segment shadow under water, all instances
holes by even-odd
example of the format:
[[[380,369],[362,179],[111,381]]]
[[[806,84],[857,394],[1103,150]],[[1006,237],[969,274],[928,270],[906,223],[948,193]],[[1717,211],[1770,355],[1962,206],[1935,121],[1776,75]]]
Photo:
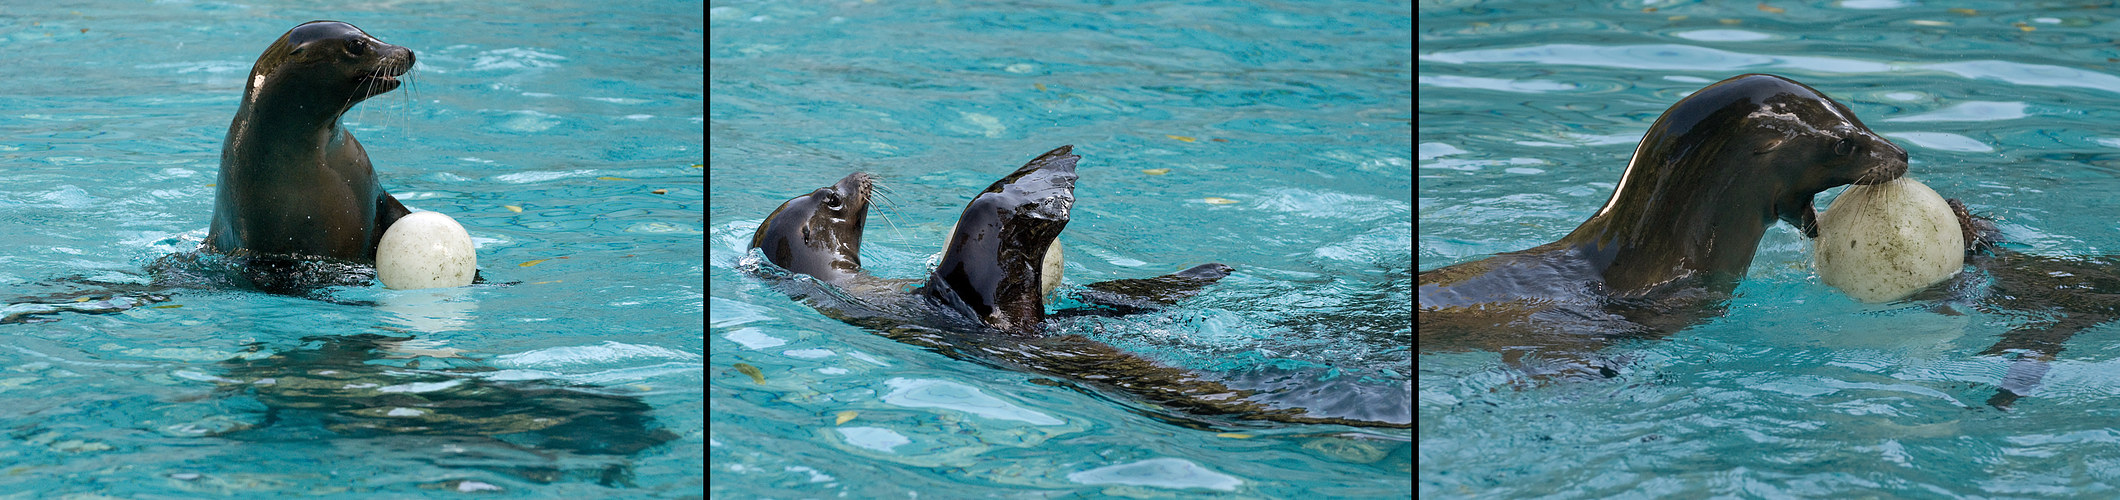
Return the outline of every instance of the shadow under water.
[[[632,486],[631,455],[676,439],[676,434],[654,425],[651,406],[634,397],[597,393],[594,388],[543,380],[499,380],[487,377],[498,369],[457,358],[438,358],[404,346],[413,338],[362,334],[303,338],[317,347],[278,352],[258,359],[243,355],[223,363],[229,370],[219,381],[219,392],[253,397],[266,408],[260,422],[217,434],[221,438],[261,442],[370,440],[362,447],[395,449],[445,468],[472,468],[497,472],[540,483],[588,479],[607,486]]]

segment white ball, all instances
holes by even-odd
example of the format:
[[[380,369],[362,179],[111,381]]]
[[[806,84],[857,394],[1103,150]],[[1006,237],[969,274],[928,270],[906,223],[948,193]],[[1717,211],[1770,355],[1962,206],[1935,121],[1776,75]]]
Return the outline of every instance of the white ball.
[[[477,267],[474,246],[466,230],[449,216],[429,211],[409,214],[395,221],[382,237],[376,252],[377,277],[386,287],[401,290],[455,287],[467,285],[473,281]]]
[[[1814,256],[1816,268],[1823,281],[1856,299],[1872,303],[1894,301],[1952,277],[1963,268],[1965,244],[1958,219],[1941,196],[1920,182],[1903,177],[1885,184],[1849,186],[1820,218]]]

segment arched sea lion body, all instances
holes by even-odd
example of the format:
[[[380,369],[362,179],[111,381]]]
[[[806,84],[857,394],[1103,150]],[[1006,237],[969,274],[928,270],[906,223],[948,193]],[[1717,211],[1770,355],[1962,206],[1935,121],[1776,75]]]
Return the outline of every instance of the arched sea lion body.
[[[377,244],[387,227],[410,211],[379,186],[364,148],[340,123],[340,116],[360,101],[398,88],[400,77],[416,62],[411,50],[375,39],[352,25],[333,21],[314,21],[292,28],[264,51],[249,74],[241,103],[227,133],[218,178],[216,204],[204,249],[218,253],[324,258],[372,264]]]
[[[777,267],[815,280],[782,279],[779,287],[831,317],[872,329],[888,337],[962,359],[1066,378],[1074,382],[1129,393],[1162,407],[1199,415],[1224,415],[1237,419],[1410,428],[1411,413],[1378,421],[1313,415],[1300,408],[1281,408],[1245,399],[1252,391],[1233,389],[1189,371],[1163,366],[1078,335],[1045,336],[1046,300],[1040,286],[1046,253],[1070,219],[1078,157],[1066,145],[1037,157],[975,196],[956,223],[937,268],[924,280],[885,280],[859,271],[859,241],[872,182],[860,173],[782,204],[761,225],[750,245]],[[1212,262],[1166,276],[1090,284],[1074,296],[1091,307],[1062,310],[1059,315],[1132,313],[1156,309],[1189,297],[1232,272],[1230,267]],[[1142,414],[1180,425],[1206,425],[1191,419],[1143,409]]]
[[[1792,224],[1809,236],[1816,236],[1813,197],[1826,189],[1851,183],[1868,184],[1894,180],[1907,170],[1904,150],[1869,130],[1849,109],[1806,85],[1778,76],[1749,73],[1712,84],[1675,103],[1649,128],[1608,202],[1592,217],[1560,240],[1533,248],[1419,273],[1419,333],[1423,350],[1476,346],[1518,357],[1525,349],[1556,348],[1586,351],[1598,347],[1601,338],[1622,335],[1657,335],[1690,326],[1719,306],[1745,274],[1765,230],[1778,219]]]

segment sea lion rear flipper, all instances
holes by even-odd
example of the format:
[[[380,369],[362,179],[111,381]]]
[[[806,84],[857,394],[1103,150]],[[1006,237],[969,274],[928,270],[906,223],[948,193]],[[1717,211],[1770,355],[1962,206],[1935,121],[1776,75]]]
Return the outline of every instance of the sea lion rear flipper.
[[[1128,314],[1156,310],[1198,294],[1203,287],[1229,275],[1233,268],[1219,263],[1208,263],[1172,274],[1143,279],[1128,279],[1091,283],[1074,292],[1076,299],[1102,308],[1104,312],[1112,314]],[[1064,315],[1082,314],[1076,312]]]

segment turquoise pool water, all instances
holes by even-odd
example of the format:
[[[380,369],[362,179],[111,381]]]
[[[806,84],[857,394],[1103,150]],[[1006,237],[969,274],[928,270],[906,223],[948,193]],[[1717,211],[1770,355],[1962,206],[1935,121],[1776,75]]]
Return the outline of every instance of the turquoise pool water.
[[[1702,4],[1630,1],[1621,4],[1425,2],[1420,5],[1419,268],[1426,270],[1546,243],[1565,234],[1604,204],[1643,131],[1675,100],[1712,82],[1747,72],[1775,73],[1804,82],[1850,107],[1868,126],[1908,150],[1911,176],[1994,217],[2022,252],[2044,255],[2108,255],[2120,248],[2120,230],[2109,215],[2120,209],[2120,135],[2111,127],[2120,99],[2111,43],[2120,11],[1999,2],[1852,1]],[[1535,383],[1486,352],[1422,353],[1419,383],[1420,492],[1423,498],[1686,498],[1716,496],[1788,498],[2111,497],[2120,485],[2120,449],[2113,446],[2120,388],[2120,331],[2107,324],[2070,337],[2037,388],[2007,412],[1983,405],[2009,370],[2012,356],[1979,354],[2009,329],[2039,319],[2040,313],[1939,315],[1919,305],[1861,305],[1821,284],[1809,265],[1809,243],[1786,224],[1770,229],[1726,314],[1665,338],[1611,346],[1603,354],[1627,360],[1621,377],[1604,381]],[[1817,200],[1826,208],[1838,188]]]
[[[346,21],[419,56],[407,86],[359,105],[343,120],[369,151],[382,185],[414,209],[443,211],[473,235],[488,286],[417,292],[355,287],[333,292],[345,304],[233,290],[169,289],[169,300],[110,314],[57,313],[50,322],[0,325],[0,490],[21,497],[401,498],[474,492],[505,498],[644,498],[697,496],[703,487],[703,162],[702,13],[697,2],[540,2],[499,5],[362,3],[286,7],[208,2],[79,2],[66,5],[10,4],[0,32],[10,70],[0,108],[0,295],[12,301],[69,299],[81,279],[142,284],[147,262],[194,248],[207,230],[221,145],[252,61],[288,28],[316,18]]]
[[[948,357],[828,318],[741,270],[752,233],[774,207],[859,169],[882,179],[888,198],[872,206],[862,243],[863,265],[889,279],[920,277],[970,196],[1038,154],[1069,143],[1082,158],[1071,221],[1062,235],[1068,285],[1154,276],[1213,261],[1234,266],[1236,274],[1174,310],[1123,320],[1064,324],[1056,334],[1081,334],[1171,365],[1212,373],[1247,373],[1265,367],[1338,373],[1334,382],[1375,389],[1383,396],[1353,403],[1411,417],[1412,146],[1411,8],[1403,4],[1346,2],[1269,5],[1235,2],[1123,5],[1088,3],[710,3],[710,272],[710,496],[718,498],[972,498],[1009,497],[1404,498],[1412,494],[1411,431],[1290,425],[1194,431],[1136,413],[1123,395],[1091,394],[1031,382],[1042,377]]]

